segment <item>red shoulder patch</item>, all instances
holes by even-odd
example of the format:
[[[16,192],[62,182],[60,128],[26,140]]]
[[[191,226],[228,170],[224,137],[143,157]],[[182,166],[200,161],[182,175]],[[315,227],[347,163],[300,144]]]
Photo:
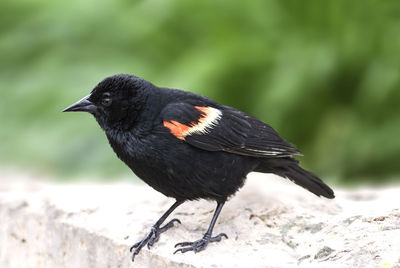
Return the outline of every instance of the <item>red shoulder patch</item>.
[[[194,134],[206,134],[217,124],[221,117],[222,113],[221,111],[215,108],[209,107],[195,106],[196,109],[202,112],[201,116],[198,120],[198,122],[191,122],[190,126],[180,123],[174,120],[169,121],[163,121],[164,126],[168,128],[173,135],[179,139],[184,140],[186,136]]]
[[[163,121],[164,126],[168,128],[172,134],[178,138],[178,139],[185,140],[185,134],[188,130],[191,127],[178,122],[174,120],[169,121],[171,122],[165,121]]]

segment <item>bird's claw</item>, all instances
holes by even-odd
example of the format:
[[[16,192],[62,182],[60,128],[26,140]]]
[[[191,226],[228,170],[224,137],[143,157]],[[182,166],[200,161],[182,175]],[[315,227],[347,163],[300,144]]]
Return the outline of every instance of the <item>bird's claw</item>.
[[[161,227],[155,225],[151,227],[150,231],[143,240],[140,241],[131,246],[130,251],[132,254],[132,260],[133,262],[135,257],[145,245],[147,245],[148,250],[149,249],[159,240],[160,234],[166,231],[172,227],[173,227],[175,222],[181,224],[180,220],[178,219],[172,219],[172,220],[163,226]],[[134,251],[132,250],[135,249]]]
[[[224,237],[228,240],[228,236],[224,233],[220,233],[220,234],[214,237],[210,237],[212,236],[206,234],[202,239],[192,242],[185,242],[177,243],[174,248],[178,247],[182,247],[178,249],[173,253],[175,254],[178,252],[184,253],[188,251],[193,251],[196,253],[201,251],[205,249],[210,242],[217,242],[221,241],[222,237]]]
[[[131,246],[130,251],[131,253],[133,249],[138,247],[142,241],[140,241]]]

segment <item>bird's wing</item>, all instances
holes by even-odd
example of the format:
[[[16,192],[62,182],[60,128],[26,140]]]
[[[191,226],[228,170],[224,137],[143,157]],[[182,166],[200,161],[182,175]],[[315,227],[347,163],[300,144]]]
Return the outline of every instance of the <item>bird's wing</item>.
[[[203,150],[214,151],[224,151],[244,155],[256,157],[285,157],[295,155],[301,155],[293,145],[279,137],[277,133],[273,128],[257,119],[233,108],[224,106],[218,107],[199,105],[198,106],[186,103],[173,103],[166,106],[162,112],[162,124],[173,135],[177,138]]]

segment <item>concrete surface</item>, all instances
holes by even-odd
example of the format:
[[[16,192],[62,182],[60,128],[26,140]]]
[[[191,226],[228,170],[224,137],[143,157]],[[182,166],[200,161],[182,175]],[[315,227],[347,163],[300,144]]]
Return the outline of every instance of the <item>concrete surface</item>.
[[[244,188],[225,205],[215,228],[215,233],[226,232],[230,239],[210,244],[206,250],[199,253],[172,254],[177,242],[198,240],[207,229],[215,207],[215,203],[205,201],[187,202],[176,210],[169,218],[179,218],[183,223],[162,234],[158,242],[150,251],[145,247],[131,264],[129,247],[146,235],[152,225],[173,202],[146,186],[125,181],[112,184],[86,184],[60,185],[32,180],[27,176],[18,176],[14,174],[0,173],[0,267],[214,267],[400,267],[400,188],[370,189],[348,191],[336,190],[337,199],[331,200],[318,198],[299,187],[272,175],[251,174]]]

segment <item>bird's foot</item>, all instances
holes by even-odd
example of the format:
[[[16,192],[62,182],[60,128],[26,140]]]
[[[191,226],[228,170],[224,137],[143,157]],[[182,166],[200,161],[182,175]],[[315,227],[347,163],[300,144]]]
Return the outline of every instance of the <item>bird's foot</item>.
[[[205,249],[210,242],[217,242],[221,241],[222,237],[224,237],[228,240],[228,236],[224,233],[220,233],[220,234],[214,237],[211,237],[211,235],[207,234],[201,239],[193,242],[182,242],[175,245],[175,249],[177,247],[181,247],[174,252],[174,254],[178,252],[184,253],[188,251],[193,251],[196,253],[201,251]]]
[[[174,222],[181,224],[180,220],[178,219],[174,219],[161,227],[160,227],[156,225],[152,226],[149,233],[148,233],[144,239],[136,243],[130,248],[130,252],[132,252],[134,248],[135,249],[132,255],[132,260],[133,262],[135,257],[146,244],[149,250],[151,246],[152,246],[159,240],[160,234],[166,231],[172,227],[174,226]]]

